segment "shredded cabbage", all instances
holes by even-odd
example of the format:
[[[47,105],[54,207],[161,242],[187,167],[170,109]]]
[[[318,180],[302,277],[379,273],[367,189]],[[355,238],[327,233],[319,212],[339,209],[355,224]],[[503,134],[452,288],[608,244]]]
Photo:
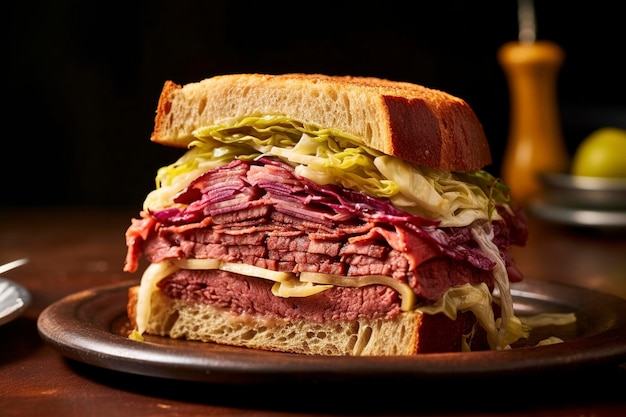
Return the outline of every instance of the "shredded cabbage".
[[[482,250],[495,264],[493,269],[494,283],[499,292],[500,296],[501,317],[495,321],[498,331],[495,338],[488,331],[488,340],[492,349],[506,349],[510,348],[510,344],[515,342],[522,338],[528,338],[530,329],[514,314],[512,297],[506,267],[497,247],[493,242],[493,230],[489,222],[482,225],[476,224],[472,226],[471,231],[474,239]]]
[[[576,317],[575,313],[541,313],[534,315],[530,316],[526,316],[520,317],[523,323],[533,329],[545,326],[549,326],[553,325],[558,326],[562,326],[574,323],[576,322]]]
[[[190,143],[188,152],[172,165],[161,168],[157,173],[156,182],[157,189],[150,193],[144,203],[144,209],[160,209],[169,205],[174,195],[183,190],[191,181],[202,173],[226,164],[234,159],[252,159],[262,155],[275,156],[294,166],[297,174],[321,185],[336,184],[349,189],[363,192],[372,197],[388,199],[398,208],[409,213],[429,217],[440,221],[443,227],[467,226],[477,219],[496,219],[498,215],[494,208],[497,203],[508,204],[508,189],[490,174],[482,170],[465,173],[453,173],[415,165],[397,158],[391,157],[364,145],[358,137],[331,129],[323,129],[279,115],[266,115],[227,120],[218,125],[201,127],[192,133],[197,138]]]
[[[471,311],[476,317],[478,322],[486,331],[491,338],[495,338],[497,334],[496,323],[492,306],[492,295],[487,285],[483,283],[474,285],[468,283],[466,284],[448,289],[440,301],[432,305],[426,305],[418,307],[417,310],[430,314],[435,314],[442,313],[454,321],[457,315],[457,311]]]
[[[536,345],[537,347],[550,345],[562,343],[564,342],[563,340],[555,336],[551,336],[547,338],[540,340]]]
[[[418,309],[429,314],[443,313],[452,319],[456,319],[456,311],[471,311],[476,316],[478,323],[487,331],[487,338],[491,349],[496,350],[510,349],[510,345],[523,338],[529,338],[530,327],[514,314],[513,301],[510,291],[508,277],[504,263],[497,247],[493,242],[493,230],[486,221],[482,226],[477,224],[472,226],[472,234],[474,239],[488,257],[494,261],[495,265],[493,272],[494,276],[494,283],[500,295],[499,303],[501,308],[501,318],[494,319],[492,304],[492,295],[487,285],[483,283],[477,286],[467,284],[449,289],[441,300],[434,305],[418,307]]]

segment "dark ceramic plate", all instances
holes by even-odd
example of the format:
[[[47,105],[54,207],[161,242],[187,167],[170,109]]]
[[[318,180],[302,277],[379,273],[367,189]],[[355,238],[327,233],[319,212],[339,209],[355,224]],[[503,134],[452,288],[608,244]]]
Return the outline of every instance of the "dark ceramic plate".
[[[93,289],[70,295],[47,307],[38,318],[38,330],[43,339],[59,350],[61,354],[71,359],[107,369],[141,375],[189,381],[239,384],[296,382],[333,383],[369,381],[373,384],[412,382],[421,383],[426,380],[445,379],[455,380],[464,377],[538,374],[551,371],[576,370],[591,367],[618,365],[626,361],[626,299],[572,287],[527,279],[512,286],[516,311],[519,316],[543,313],[576,313],[576,324],[544,327],[532,332],[531,339],[523,346],[517,346],[510,350],[461,353],[430,354],[394,357],[327,357],[280,353],[147,336],[144,342],[131,341],[127,337],[129,326],[125,310],[128,287],[136,283],[127,283]],[[550,336],[560,337],[565,343],[535,347],[536,342]]]

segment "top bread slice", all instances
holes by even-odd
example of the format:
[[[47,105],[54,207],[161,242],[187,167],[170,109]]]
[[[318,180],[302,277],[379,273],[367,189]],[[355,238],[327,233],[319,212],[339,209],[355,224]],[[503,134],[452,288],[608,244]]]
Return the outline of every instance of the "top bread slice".
[[[323,128],[332,128],[361,138],[365,145],[389,155],[396,156],[419,165],[459,172],[481,169],[491,163],[490,149],[482,126],[474,112],[464,100],[444,92],[409,83],[369,77],[335,76],[296,73],[278,75],[256,74],[237,74],[216,76],[182,86],[166,80],[159,101],[151,141],[174,147],[185,147],[193,140],[192,131],[203,126],[218,124],[226,119],[265,114],[282,115]]]

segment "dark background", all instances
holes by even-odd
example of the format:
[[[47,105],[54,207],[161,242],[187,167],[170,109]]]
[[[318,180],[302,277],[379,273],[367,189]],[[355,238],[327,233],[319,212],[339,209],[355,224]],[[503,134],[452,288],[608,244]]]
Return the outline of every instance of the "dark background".
[[[491,145],[494,163],[486,169],[498,175],[508,129],[509,101],[506,80],[496,58],[497,49],[506,42],[517,39],[517,4],[515,0],[485,1],[454,0],[403,2],[347,2],[127,1],[62,1],[10,2],[3,7],[5,52],[4,127],[1,152],[3,179],[0,206],[57,205],[127,205],[140,207],[146,193],[153,188],[156,169],[175,160],[182,152],[149,142],[157,100],[164,81],[170,79],[181,85],[225,72],[314,72],[372,76],[414,82],[449,92],[465,99],[481,119]],[[570,152],[591,130],[604,125],[626,125],[626,85],[625,76],[626,27],[617,2],[602,0],[583,2],[536,0],[538,39],[552,40],[564,48],[567,58],[559,74],[557,93],[563,130]]]

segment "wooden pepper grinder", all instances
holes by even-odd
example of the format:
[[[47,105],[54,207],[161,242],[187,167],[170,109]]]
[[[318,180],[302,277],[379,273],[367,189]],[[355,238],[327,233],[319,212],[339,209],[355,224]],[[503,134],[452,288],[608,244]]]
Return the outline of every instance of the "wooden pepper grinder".
[[[539,173],[544,172],[566,172],[569,164],[569,157],[562,136],[556,91],[556,85],[558,72],[564,60],[564,51],[552,41],[535,41],[534,18],[534,10],[531,2],[519,0],[520,30],[519,42],[507,42],[498,51],[498,60],[505,72],[509,87],[511,109],[509,135],[502,166],[502,180],[510,187],[512,196],[518,204],[525,205],[542,190]]]

